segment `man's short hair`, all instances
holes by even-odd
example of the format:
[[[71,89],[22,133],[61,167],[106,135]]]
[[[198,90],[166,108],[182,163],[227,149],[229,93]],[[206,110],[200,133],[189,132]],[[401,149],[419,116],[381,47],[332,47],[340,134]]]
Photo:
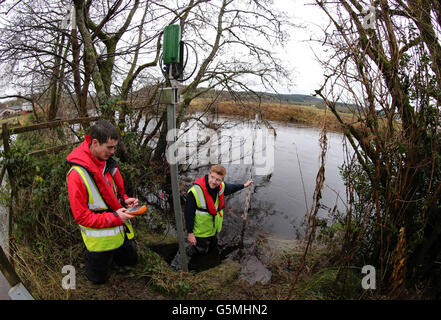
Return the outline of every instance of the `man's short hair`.
[[[105,120],[99,120],[94,124],[96,125],[92,126],[90,131],[91,141],[96,138],[100,144],[106,143],[109,139],[115,140],[119,140],[120,135],[119,134],[118,130],[109,122]]]
[[[221,175],[223,177],[225,177],[226,173],[226,169],[221,165],[213,165],[210,169],[210,173],[214,172],[215,173]]]

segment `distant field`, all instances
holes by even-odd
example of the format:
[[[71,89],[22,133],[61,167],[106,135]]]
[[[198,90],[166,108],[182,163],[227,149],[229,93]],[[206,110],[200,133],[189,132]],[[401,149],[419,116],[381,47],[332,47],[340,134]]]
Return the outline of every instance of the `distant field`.
[[[30,120],[29,120],[32,115],[33,114],[24,114],[26,115],[21,115],[15,116],[8,118],[4,119],[0,119],[0,134],[2,130],[2,128],[1,130],[3,124],[6,123],[8,123],[8,127],[11,128],[11,127],[20,126],[28,124]]]
[[[310,106],[291,104],[272,102],[264,102],[259,105],[255,102],[248,102],[238,103],[234,101],[222,101],[215,104],[219,114],[243,117],[246,118],[254,118],[256,113],[261,113],[265,120],[293,123],[301,123],[313,126],[321,127],[326,116],[328,126],[328,130],[342,132],[343,130],[334,115],[329,111],[325,114],[325,110]],[[201,112],[207,109],[211,102],[211,99],[195,99],[190,106],[190,111],[197,112]],[[348,113],[341,113],[340,115],[345,122],[352,122],[352,115]]]

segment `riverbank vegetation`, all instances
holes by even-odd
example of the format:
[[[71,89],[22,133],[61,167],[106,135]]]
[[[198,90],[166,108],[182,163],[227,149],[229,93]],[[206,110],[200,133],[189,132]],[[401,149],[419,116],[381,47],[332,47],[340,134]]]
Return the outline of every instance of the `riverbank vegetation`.
[[[72,217],[68,200],[65,176],[68,169],[65,159],[70,149],[57,154],[42,154],[37,157],[29,156],[30,152],[77,138],[70,128],[58,128],[20,134],[12,144],[8,157],[8,164],[15,175],[17,194],[12,200],[9,187],[3,191],[1,199],[3,206],[8,207],[13,200],[11,239],[11,250],[15,267],[24,283],[36,299],[286,299],[291,286],[290,279],[299,268],[304,246],[300,241],[290,248],[276,250],[263,239],[258,243],[272,254],[268,267],[272,274],[272,280],[264,285],[257,283],[251,286],[244,279],[240,279],[241,265],[233,260],[227,260],[212,268],[198,273],[175,272],[167,263],[165,258],[152,249],[158,244],[176,244],[176,239],[168,235],[168,227],[174,220],[172,212],[152,203],[149,207],[149,214],[145,217],[137,217],[134,222],[140,261],[134,268],[113,268],[109,282],[102,286],[94,286],[86,279],[84,271],[84,248],[78,228]],[[323,299],[358,298],[360,277],[359,271],[352,274],[352,284],[349,291],[342,291],[343,285],[335,285],[337,265],[329,265],[328,249],[318,243],[306,265],[292,298],[299,299]],[[141,146],[136,147],[137,136],[127,131],[123,136],[131,157],[121,162],[121,170],[127,182],[128,193],[138,195],[141,201],[147,202],[145,190],[154,190],[167,185],[164,176],[168,170],[167,165],[162,169],[150,161],[145,161],[145,149]],[[76,290],[62,289],[63,269],[66,265],[74,265],[76,272]]]
[[[253,102],[252,96],[245,100],[239,101],[230,100],[213,102],[211,99],[205,98],[195,99],[190,105],[188,112],[203,112],[210,109],[210,113],[214,112],[220,115],[240,117],[247,119],[253,119],[257,114],[261,120],[272,121],[286,123],[302,124],[321,128],[326,120],[328,131],[343,132],[344,128],[332,113],[328,112],[313,105],[300,105],[289,103],[283,103],[274,99],[270,99],[273,101],[257,102]],[[340,112],[339,114],[345,123],[354,123],[354,118],[353,114]]]
[[[341,171],[347,187],[348,201],[348,210],[337,219],[344,234],[337,257],[343,274],[349,270],[350,266],[362,263],[375,266],[378,276],[378,291],[391,298],[401,298],[421,292],[430,297],[441,297],[440,285],[441,274],[439,250],[435,249],[441,238],[440,201],[441,197],[440,120],[441,66],[439,60],[441,49],[438,29],[441,25],[441,8],[437,1],[378,1],[374,8],[369,1],[342,1],[338,4],[315,2],[330,19],[333,30],[325,30],[324,43],[332,58],[322,62],[328,76],[322,88],[317,91],[341,125],[345,122],[336,111],[335,99],[343,94],[347,101],[354,104],[354,114],[363,126],[362,132],[352,125],[345,125],[345,135],[350,146],[355,153],[349,152]],[[363,19],[362,12],[366,7],[374,14],[372,19]]]

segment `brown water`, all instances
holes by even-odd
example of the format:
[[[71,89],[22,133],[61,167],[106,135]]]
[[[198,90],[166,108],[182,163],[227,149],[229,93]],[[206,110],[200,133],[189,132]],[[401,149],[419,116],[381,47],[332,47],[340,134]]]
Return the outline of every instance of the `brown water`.
[[[274,141],[274,157],[272,169],[269,174],[261,175],[253,175],[255,185],[254,192],[251,196],[251,202],[247,220],[246,228],[260,235],[265,235],[287,240],[297,239],[303,235],[303,229],[302,225],[307,211],[312,204],[312,198],[315,187],[316,176],[320,165],[319,158],[321,151],[319,144],[320,129],[297,125],[288,125],[274,124],[277,134]],[[345,199],[345,187],[339,173],[339,168],[343,163],[343,135],[335,133],[328,133],[328,147],[325,165],[325,186],[322,194],[321,207],[319,211],[320,216],[326,218],[331,210],[335,205],[343,211],[344,205],[340,197]],[[232,216],[232,220],[241,219],[243,213],[247,190],[242,190],[226,198],[226,218],[223,222],[228,224],[228,217]],[[223,163],[227,170],[225,182],[230,183],[245,183],[250,177],[250,164],[243,163],[235,164],[229,163]],[[208,167],[190,173],[188,176],[194,179],[207,173]],[[261,165],[269,155],[258,157]],[[240,132],[245,125],[234,128]],[[246,146],[242,147],[243,153],[247,153]],[[248,130],[243,132],[248,135]]]
[[[190,265],[196,270],[203,270],[216,264],[226,257],[240,262],[243,266],[242,275],[253,273],[249,269],[256,266],[256,261],[262,264],[260,274],[268,279],[267,271],[263,267],[268,264],[269,252],[256,244],[264,242],[275,249],[280,244],[294,246],[298,239],[302,239],[304,231],[303,226],[305,215],[311,206],[317,172],[320,166],[319,159],[321,152],[319,144],[320,129],[298,125],[274,124],[276,131],[273,154],[265,154],[258,159],[261,165],[265,159],[272,163],[271,170],[263,174],[253,174],[255,186],[251,199],[245,227],[242,218],[244,211],[247,189],[226,197],[226,208],[224,212],[224,225],[222,231],[218,236],[220,253],[209,259],[202,259],[204,265]],[[244,159],[236,162],[238,154],[246,155],[251,144],[237,143],[237,131],[246,139],[250,136],[249,128],[254,124],[245,124],[224,118],[219,120],[225,123],[231,129],[223,129],[221,135],[208,130],[210,136],[209,147],[200,146],[196,157],[187,157],[185,161],[195,167],[203,166],[210,158],[211,164],[215,164],[216,160],[229,158],[218,156],[225,151],[234,155],[222,163],[227,168],[226,183],[244,183],[251,177],[250,162]],[[326,179],[319,215],[323,218],[327,218],[331,209],[336,205],[339,209],[344,210],[344,203],[339,197],[345,199],[345,188],[338,169],[344,161],[343,146],[343,135],[335,133],[328,133],[328,149],[326,157],[325,174]],[[209,166],[185,174],[186,181],[191,181],[207,173]],[[198,141],[204,141],[204,135],[199,132]],[[171,246],[164,251],[170,252],[178,249]],[[190,188],[191,182],[186,182],[186,188]],[[223,146],[221,151],[216,151],[219,145]],[[228,139],[230,133],[236,138]],[[231,151],[235,148],[241,149],[241,151]],[[268,159],[273,155],[273,161]],[[186,145],[192,144],[187,140]],[[188,122],[187,127],[192,125]],[[182,143],[181,148],[186,144]]]

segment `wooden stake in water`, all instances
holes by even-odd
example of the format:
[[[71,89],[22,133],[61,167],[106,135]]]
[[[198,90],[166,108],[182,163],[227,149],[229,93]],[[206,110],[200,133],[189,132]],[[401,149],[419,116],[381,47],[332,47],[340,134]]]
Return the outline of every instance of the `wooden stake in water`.
[[[243,246],[243,241],[244,233],[246,225],[247,217],[250,205],[251,194],[254,192],[254,184],[253,183],[248,189],[246,197],[244,211],[242,217],[243,221],[241,233],[241,243]],[[252,143],[251,158],[250,175],[250,179],[253,180],[254,161],[255,145],[255,137],[258,119],[258,115],[256,113],[255,124],[253,130],[252,136],[253,138]]]

